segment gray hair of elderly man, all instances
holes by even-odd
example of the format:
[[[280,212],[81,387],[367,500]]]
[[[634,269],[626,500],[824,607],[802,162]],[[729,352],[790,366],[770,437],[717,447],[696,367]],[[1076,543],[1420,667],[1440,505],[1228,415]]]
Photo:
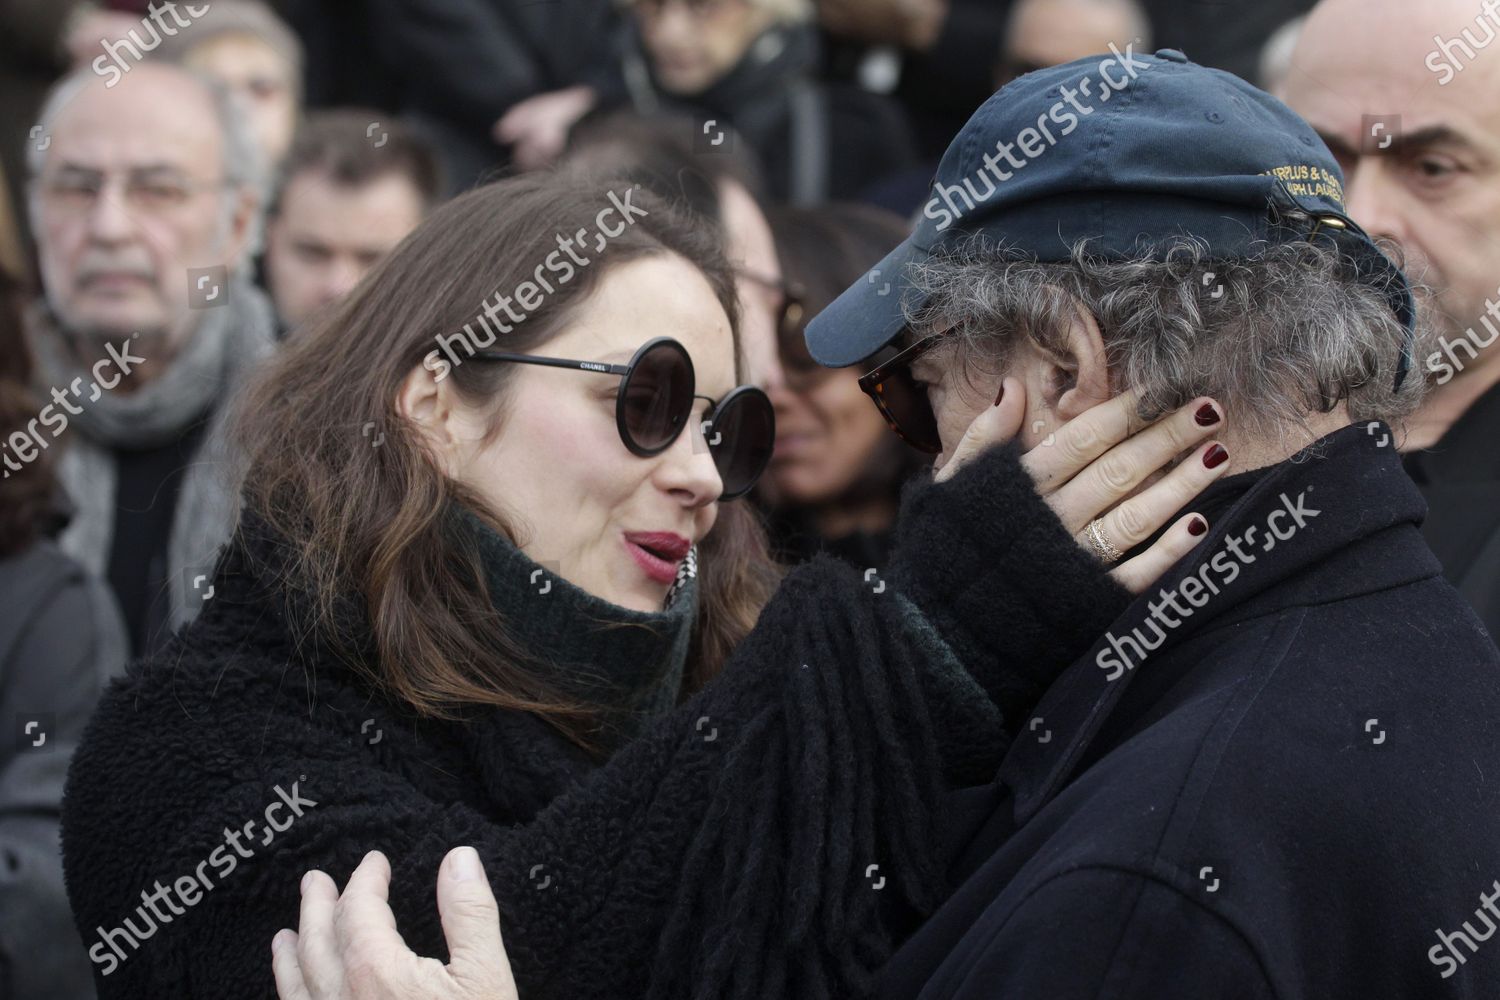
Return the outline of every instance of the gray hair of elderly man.
[[[951,361],[971,385],[979,372],[991,379],[1006,370],[1014,348],[1026,338],[1054,354],[1066,353],[1066,335],[1079,305],[1095,316],[1104,343],[1112,394],[1134,388],[1140,394],[1143,417],[1171,410],[1202,394],[1221,401],[1243,432],[1269,445],[1284,446],[1305,437],[1309,419],[1345,404],[1352,423],[1381,420],[1394,425],[1418,406],[1426,385],[1416,360],[1398,390],[1395,376],[1406,331],[1380,292],[1355,278],[1352,261],[1327,243],[1300,241],[1262,247],[1249,259],[1215,260],[1202,240],[1179,236],[1154,252],[1127,259],[1090,252],[1088,240],[1073,244],[1067,262],[1039,262],[977,236],[915,268],[914,285],[927,296],[924,305],[908,309],[908,344],[942,331],[955,342]],[[1420,333],[1413,356],[1422,358]]]
[[[180,73],[189,81],[203,87],[209,96],[220,135],[226,187],[221,196],[221,225],[226,232],[238,202],[247,192],[254,195],[257,206],[240,260],[231,262],[231,270],[237,270],[259,253],[262,246],[264,213],[270,181],[268,170],[256,141],[248,113],[240,99],[219,81],[183,67],[171,66],[172,71]],[[91,69],[82,67],[71,72],[56,83],[43,103],[38,120],[42,135],[50,135],[54,121],[70,101],[99,76]],[[48,152],[32,142],[27,149],[27,171],[32,179],[41,175]],[[34,189],[27,202],[35,230],[39,208]]]

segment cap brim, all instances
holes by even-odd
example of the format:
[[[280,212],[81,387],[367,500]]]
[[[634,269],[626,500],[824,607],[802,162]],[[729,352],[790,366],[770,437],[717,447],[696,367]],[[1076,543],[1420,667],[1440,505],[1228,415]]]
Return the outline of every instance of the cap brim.
[[[804,335],[808,350],[814,360],[827,367],[846,367],[874,354],[897,337],[905,326],[906,309],[920,306],[921,302],[909,279],[912,267],[928,260],[930,252],[918,248],[910,237],[893,250],[858,282],[848,288],[807,324]]]

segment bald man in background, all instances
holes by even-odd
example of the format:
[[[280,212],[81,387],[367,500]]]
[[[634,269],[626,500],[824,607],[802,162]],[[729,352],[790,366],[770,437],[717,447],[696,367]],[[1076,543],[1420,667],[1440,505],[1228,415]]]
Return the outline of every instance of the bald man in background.
[[[1350,216],[1373,235],[1396,241],[1406,255],[1409,273],[1432,289],[1423,303],[1427,328],[1416,362],[1428,381],[1431,395],[1400,442],[1408,469],[1430,506],[1423,532],[1450,580],[1476,608],[1492,635],[1500,635],[1500,347],[1500,141],[1500,15],[1471,0],[1325,0],[1311,13],[1294,54],[1286,88],[1286,101],[1321,133],[1345,171]]]

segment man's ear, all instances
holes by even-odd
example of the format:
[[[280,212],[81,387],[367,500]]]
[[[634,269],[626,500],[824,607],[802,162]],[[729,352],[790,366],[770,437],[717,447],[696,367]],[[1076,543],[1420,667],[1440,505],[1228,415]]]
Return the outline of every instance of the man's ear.
[[[452,395],[445,380],[437,380],[425,366],[419,364],[410,370],[399,386],[395,402],[397,412],[419,431],[434,458],[445,472],[451,474],[456,438],[453,425],[455,418]]]
[[[1101,331],[1095,316],[1081,304],[1077,304],[1066,337],[1066,357],[1057,360],[1061,370],[1057,383],[1061,388],[1055,408],[1060,419],[1069,420],[1111,397],[1107,357]]]

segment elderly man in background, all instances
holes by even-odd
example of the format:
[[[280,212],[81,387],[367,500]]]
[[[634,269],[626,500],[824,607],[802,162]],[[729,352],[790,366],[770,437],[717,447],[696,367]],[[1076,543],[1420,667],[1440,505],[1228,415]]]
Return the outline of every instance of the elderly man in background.
[[[303,123],[284,165],[281,183],[268,217],[264,273],[283,335],[304,323],[319,310],[341,299],[416,226],[440,196],[442,182],[436,152],[427,142],[391,120],[382,124],[376,111],[343,110],[312,112]]]
[[[66,443],[58,472],[76,513],[60,540],[64,549],[109,582],[126,621],[133,654],[145,653],[212,595],[201,584],[231,526],[233,496],[221,441],[227,400],[274,341],[270,304],[244,278],[247,242],[258,221],[261,162],[245,113],[221,86],[170,65],[146,61],[111,87],[89,70],[79,70],[56,85],[39,120],[51,143],[32,152],[30,202],[44,295],[27,314],[28,337],[37,355],[40,396],[51,399],[34,436],[36,448]]]
[[[1288,103],[1315,127],[1339,159],[1347,177],[1350,215],[1372,234],[1398,243],[1414,275],[1432,290],[1424,303],[1430,330],[1415,359],[1431,390],[1401,443],[1407,467],[1429,506],[1423,532],[1450,580],[1476,608],[1492,634],[1500,635],[1500,389],[1500,201],[1500,48],[1482,46],[1500,30],[1500,12],[1470,0],[1434,0],[1416,5],[1393,0],[1324,0],[1306,21],[1286,84]]]

